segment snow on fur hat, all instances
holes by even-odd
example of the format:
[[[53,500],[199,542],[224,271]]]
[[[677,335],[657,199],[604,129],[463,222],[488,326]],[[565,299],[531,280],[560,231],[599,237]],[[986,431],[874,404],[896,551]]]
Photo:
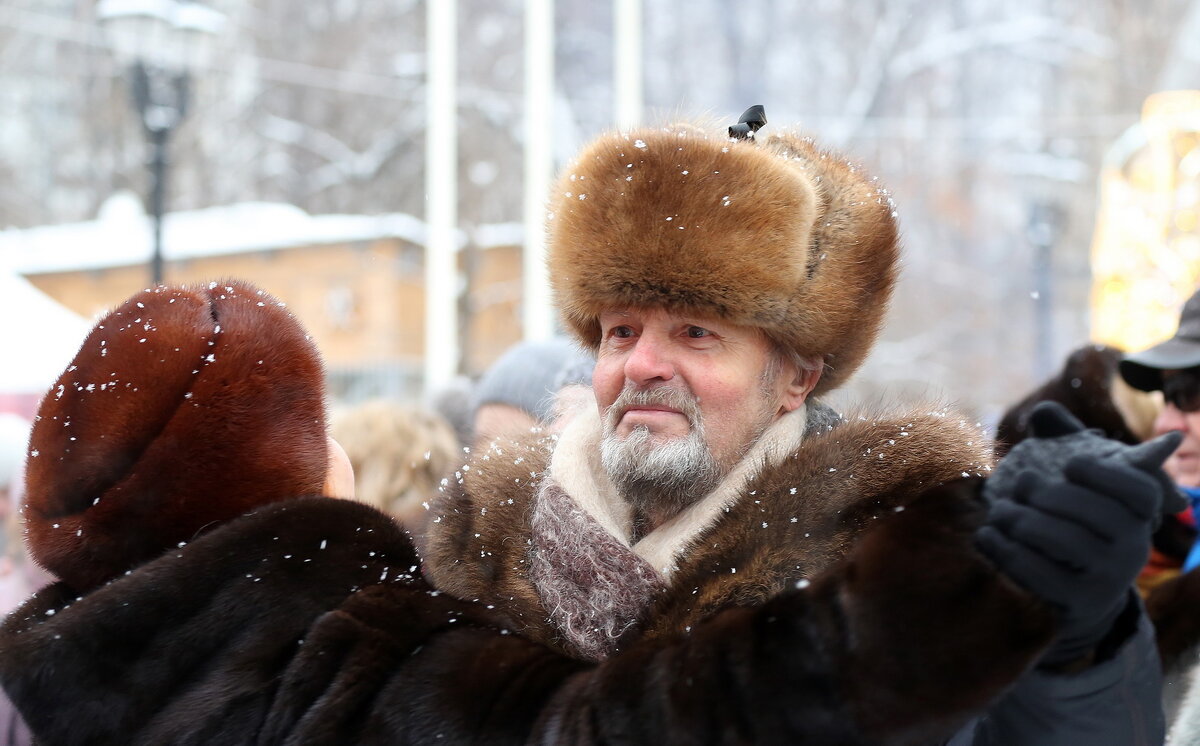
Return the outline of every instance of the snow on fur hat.
[[[870,175],[793,133],[740,141],[687,126],[604,135],[586,147],[560,178],[551,199],[548,232],[548,271],[566,327],[594,351],[600,343],[599,315],[608,308],[651,307],[715,317],[762,329],[772,340],[804,356],[821,358],[826,369],[814,393],[831,391],[858,368],[875,339],[894,284],[899,243],[891,199]]]
[[[193,287],[162,287],[138,293],[97,322],[74,359],[41,402],[30,440],[25,515],[30,549],[35,560],[79,591],[93,587],[218,523],[272,501],[321,491],[327,464],[322,362],[299,322],[276,299],[247,283],[232,281]]]

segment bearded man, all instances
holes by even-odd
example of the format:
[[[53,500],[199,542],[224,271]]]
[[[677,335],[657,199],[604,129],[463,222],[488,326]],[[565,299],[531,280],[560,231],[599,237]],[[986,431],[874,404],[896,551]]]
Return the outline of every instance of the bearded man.
[[[875,651],[878,666],[915,673],[935,659],[996,664],[1023,649],[1008,633],[1038,626],[1017,596],[1003,613],[978,607],[956,619],[953,593],[1007,593],[1013,580],[1059,609],[1059,642],[1016,665],[1034,669],[985,693],[996,681],[952,684],[958,675],[942,670],[944,689],[921,700],[926,717],[960,697],[974,700],[980,719],[960,730],[957,742],[1040,743],[1125,743],[1162,732],[1146,624],[1129,586],[1149,544],[1144,513],[1136,468],[1105,484],[1109,462],[1023,474],[1020,480],[992,479],[1001,504],[979,530],[978,543],[992,562],[914,519],[902,530],[896,512],[950,501],[946,491],[971,492],[960,479],[989,471],[985,442],[974,428],[941,410],[839,417],[817,400],[851,375],[870,349],[892,289],[898,246],[892,201],[869,175],[796,135],[733,142],[683,128],[603,137],[584,151],[559,182],[551,204],[548,266],[567,328],[597,355],[593,404],[578,410],[559,438],[536,445],[498,444],[477,459],[462,488],[447,495],[429,541],[428,570],[439,587],[504,608],[520,632],[573,655],[602,662],[628,648],[687,632],[724,609],[756,607],[814,583],[839,585],[837,618],[847,637],[821,645],[850,655],[864,641],[897,635]],[[1032,454],[1054,438],[1083,440],[1077,424],[1061,411],[1041,415],[1041,441],[1025,447]],[[942,542],[943,562],[971,568],[970,580],[922,563],[920,542]],[[855,588],[865,554],[894,563],[875,584]],[[913,624],[942,642],[927,650],[889,626]],[[1128,654],[1139,674],[1126,680],[1107,667]],[[1083,680],[1106,681],[1085,704],[1076,698]],[[1127,505],[1102,522],[1088,514],[1113,501]],[[1142,704],[1132,709],[1108,696],[1132,692]],[[1024,472],[1043,460],[1025,457],[1009,469]],[[892,721],[881,728],[893,736],[906,727]],[[1106,571],[1081,570],[1112,560]]]
[[[592,402],[571,412],[560,434],[494,443],[476,453],[433,507],[421,578],[411,546],[386,516],[347,502],[275,494],[247,515],[230,467],[214,475],[213,504],[232,506],[219,520],[206,502],[204,535],[182,547],[164,541],[158,558],[130,557],[121,575],[122,532],[134,534],[149,504],[170,516],[171,470],[122,458],[119,467],[141,473],[142,492],[105,494],[102,523],[86,522],[98,506],[77,490],[69,468],[109,441],[63,442],[59,416],[67,406],[74,424],[106,415],[69,369],[47,399],[33,445],[62,465],[30,485],[33,536],[50,536],[65,580],[15,613],[0,632],[0,681],[46,743],[511,743],[1124,744],[1162,741],[1158,678],[1148,627],[1131,586],[1166,494],[1159,465],[1175,441],[1130,449],[1085,432],[1060,409],[1035,412],[1029,438],[989,478],[988,446],[975,428],[937,408],[841,417],[816,400],[850,377],[870,349],[891,292],[899,248],[891,201],[870,176],[797,136],[736,140],[687,127],[602,136],[565,171],[552,204],[548,266],[567,329],[596,355]],[[221,428],[251,438],[261,424],[219,399],[195,400],[189,406],[222,407]],[[149,296],[126,309],[164,325],[164,302]],[[119,363],[87,342],[80,354],[95,370]],[[195,431],[210,454],[223,439]],[[80,533],[55,531],[67,516]]]

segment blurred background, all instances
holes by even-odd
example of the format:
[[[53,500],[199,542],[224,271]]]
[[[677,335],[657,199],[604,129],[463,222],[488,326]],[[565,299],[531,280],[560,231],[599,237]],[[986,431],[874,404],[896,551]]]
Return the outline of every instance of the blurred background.
[[[771,128],[795,125],[878,175],[895,197],[906,248],[902,279],[884,337],[841,398],[938,398],[957,403],[985,423],[1059,366],[1067,352],[1090,340],[1138,350],[1170,335],[1200,272],[1200,14],[1196,0],[426,0],[101,0],[0,0],[0,410],[27,416],[79,345],[92,317],[151,283],[245,277],[280,297],[298,314],[325,355],[335,404],[382,397],[419,402],[477,376],[512,343],[554,333],[540,262],[542,202],[553,174],[584,141],[609,128],[703,117],[729,125],[751,104],[764,104]]]

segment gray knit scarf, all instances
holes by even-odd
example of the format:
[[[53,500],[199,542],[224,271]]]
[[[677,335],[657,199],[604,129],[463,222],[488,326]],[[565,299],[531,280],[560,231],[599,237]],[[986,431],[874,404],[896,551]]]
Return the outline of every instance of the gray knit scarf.
[[[616,651],[620,636],[641,621],[655,594],[665,590],[666,583],[653,567],[605,529],[573,500],[551,477],[547,476],[540,486],[531,522],[533,542],[530,577],[551,620],[562,635],[568,647],[585,659],[600,661]]]

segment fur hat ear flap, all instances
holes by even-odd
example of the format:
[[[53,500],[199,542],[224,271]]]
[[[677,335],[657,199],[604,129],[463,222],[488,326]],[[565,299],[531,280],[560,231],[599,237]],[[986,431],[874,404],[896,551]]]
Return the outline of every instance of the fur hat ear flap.
[[[138,293],[97,322],[74,359],[42,401],[31,435],[25,513],[30,551],[37,561],[79,591],[93,587],[221,522],[271,501],[320,492],[326,468],[326,435],[322,362],[302,327],[281,302],[247,283],[230,281],[199,287],[160,287]]]
[[[677,312],[711,316],[762,329],[779,344],[807,358],[821,358],[826,369],[814,393],[829,392],[855,371],[867,354],[882,322],[895,278],[899,241],[891,200],[873,178],[835,154],[819,150],[810,140],[792,135],[738,141],[720,135],[708,136],[692,126],[603,136],[588,146],[562,175],[551,198],[548,234],[548,270],[566,326],[586,345],[596,350],[600,340],[598,319],[603,310],[654,306]]]

